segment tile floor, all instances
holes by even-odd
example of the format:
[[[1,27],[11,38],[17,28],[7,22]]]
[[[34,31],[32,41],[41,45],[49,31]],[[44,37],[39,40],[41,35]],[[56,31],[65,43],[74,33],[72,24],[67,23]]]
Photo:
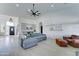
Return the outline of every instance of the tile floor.
[[[76,51],[79,51],[79,48],[74,48],[70,46],[66,47],[67,48],[59,47],[57,44],[56,46],[55,40],[51,39],[47,39],[46,41],[39,42],[38,45],[32,48],[28,49],[24,49],[20,47],[20,39],[18,39],[18,36],[0,36],[0,55],[3,56],[75,56],[76,55]]]

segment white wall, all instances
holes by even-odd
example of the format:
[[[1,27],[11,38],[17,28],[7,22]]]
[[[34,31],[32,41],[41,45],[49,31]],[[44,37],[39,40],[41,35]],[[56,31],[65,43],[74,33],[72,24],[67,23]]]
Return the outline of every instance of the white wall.
[[[10,18],[11,17],[13,20],[15,28],[15,33],[16,35],[16,30],[18,22],[18,17],[15,17],[4,15],[0,15],[0,33],[4,33],[4,35],[9,35],[9,31],[7,30],[9,30],[6,24],[9,20]],[[1,30],[4,28],[4,31]],[[2,27],[2,25],[3,25],[3,26]]]
[[[43,23],[43,27],[44,27],[43,31],[47,36],[48,37],[53,38],[51,39],[65,35],[78,34],[79,36],[79,23],[78,25],[79,21],[79,18],[75,16],[69,16],[57,13],[48,13],[50,14],[46,14],[42,16],[38,19],[37,18],[36,24],[37,22],[37,32],[41,32],[39,30],[39,23],[42,22]],[[50,31],[49,27],[50,28],[51,27],[46,25],[51,25],[52,24],[64,24],[62,26],[63,30],[61,31]],[[78,23],[76,24],[70,24],[72,23]]]
[[[30,18],[26,17],[27,18],[19,17],[19,25],[21,23],[25,23],[36,24],[36,32],[38,32],[39,34],[40,30],[39,23],[42,22],[43,24],[43,33],[47,35],[48,38],[52,38],[52,39],[57,37],[61,37],[65,35],[70,35],[75,34],[79,35],[79,26],[78,22],[79,24],[79,20],[78,16],[69,16],[64,14],[56,13],[49,13],[45,14],[41,16],[40,17],[35,19],[33,18],[34,19]],[[62,24],[62,31],[50,31],[50,26],[47,26],[52,24]]]
[[[19,34],[23,34],[21,32],[21,23],[33,24],[37,25],[36,22],[37,21],[33,18],[34,19],[30,18],[26,17],[27,18],[21,17],[19,17]]]
[[[24,23],[35,24],[36,22],[35,23],[36,20],[31,19],[27,18],[19,17],[19,23]]]
[[[75,34],[79,35],[79,29],[78,31],[79,27],[79,23],[78,25],[79,19],[79,18],[75,16],[69,16],[57,13],[48,13],[50,14],[45,14],[41,16],[40,17],[35,19],[33,18],[34,19],[30,18],[26,17],[27,18],[19,17],[13,17],[13,21],[15,24],[16,28],[16,32],[19,32],[18,35],[20,33],[19,30],[21,30],[17,27],[19,27],[19,24],[23,23],[36,24],[36,31],[39,32],[40,32],[39,23],[42,22],[43,23],[43,27],[44,27],[43,31],[47,36],[48,37],[52,38],[53,39],[55,37],[59,37],[64,35],[68,35]],[[50,26],[47,25],[51,25],[52,24],[63,24],[62,28],[64,29],[61,31],[50,31]],[[0,16],[0,23],[5,25],[8,20],[9,20],[11,16],[1,15]],[[70,24],[72,23],[78,23],[76,24]],[[66,24],[67,23],[69,24]]]

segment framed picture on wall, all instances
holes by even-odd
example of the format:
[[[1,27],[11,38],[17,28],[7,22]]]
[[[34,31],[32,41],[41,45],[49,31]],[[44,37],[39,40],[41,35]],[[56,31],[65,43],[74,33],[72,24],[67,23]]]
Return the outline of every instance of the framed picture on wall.
[[[50,31],[62,31],[62,25],[60,24],[54,24],[50,26]]]
[[[27,32],[34,32],[35,28],[36,28],[35,25],[35,24],[23,23],[21,23],[21,32],[25,33],[24,32],[26,33]]]

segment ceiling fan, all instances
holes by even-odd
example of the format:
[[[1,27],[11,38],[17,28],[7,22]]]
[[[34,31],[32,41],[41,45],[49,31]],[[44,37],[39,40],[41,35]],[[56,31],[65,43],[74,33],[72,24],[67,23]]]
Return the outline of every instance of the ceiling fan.
[[[31,9],[28,11],[32,14],[31,15],[35,16],[39,16],[40,14],[40,13],[37,9],[35,12],[35,4],[33,4],[33,9]]]

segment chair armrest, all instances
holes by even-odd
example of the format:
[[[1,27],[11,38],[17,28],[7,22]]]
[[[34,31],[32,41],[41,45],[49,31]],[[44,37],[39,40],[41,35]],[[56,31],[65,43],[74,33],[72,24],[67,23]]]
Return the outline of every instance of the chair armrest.
[[[73,43],[75,43],[79,44],[79,39],[73,39]]]

